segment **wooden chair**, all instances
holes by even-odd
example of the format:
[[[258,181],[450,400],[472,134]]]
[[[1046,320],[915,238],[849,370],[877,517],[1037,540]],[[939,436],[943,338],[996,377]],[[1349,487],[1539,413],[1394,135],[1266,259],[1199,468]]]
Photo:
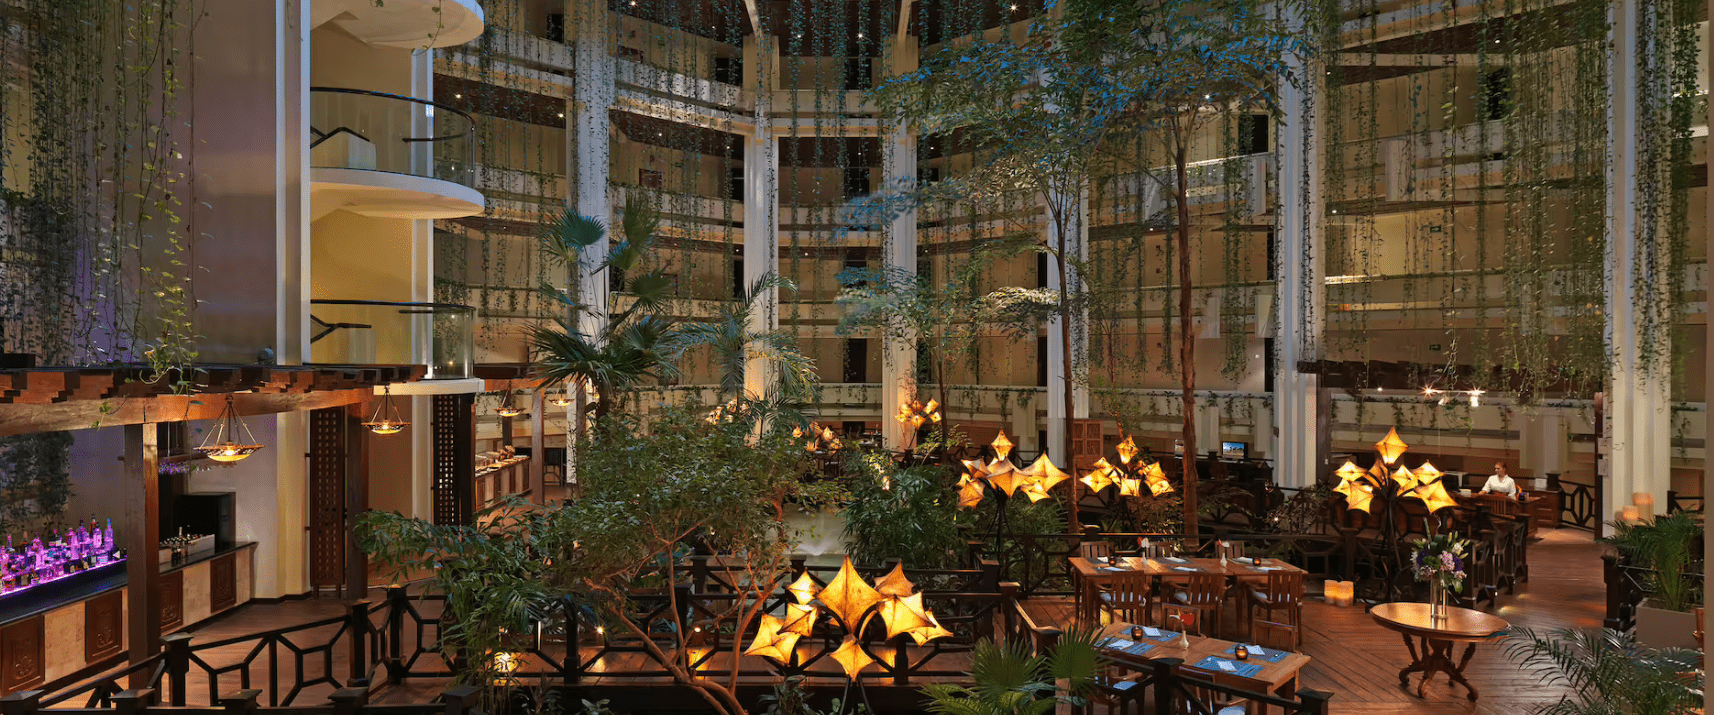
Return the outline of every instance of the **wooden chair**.
[[[1099,594],[1101,608],[1112,620],[1144,625],[1152,625],[1150,614],[1151,607],[1150,576],[1142,571],[1129,571],[1115,574],[1110,583],[1109,589]]]
[[[1699,649],[1704,647],[1704,622],[1705,607],[1698,607],[1694,609],[1695,627],[1693,633],[1693,637]]]
[[[1283,611],[1288,617],[1287,619],[1292,626],[1302,626],[1302,603],[1304,596],[1304,573],[1294,571],[1274,571],[1268,573],[1265,590],[1252,590],[1249,595],[1252,615],[1258,609],[1265,613],[1267,619],[1274,620],[1275,611]],[[1299,644],[1295,639],[1292,650]]]
[[[1211,635],[1218,635],[1227,591],[1225,576],[1221,574],[1205,573],[1190,573],[1188,583],[1184,589],[1174,594],[1174,599],[1180,604],[1202,611],[1211,626],[1206,630]]]
[[[1168,630],[1199,636],[1204,635],[1203,627],[1203,612],[1197,608],[1163,601],[1161,608],[1162,612],[1161,627]],[[1190,616],[1187,624],[1185,617]]]
[[[1188,688],[1207,710],[1183,702],[1180,712],[1199,715],[1205,712],[1215,715],[1245,715],[1250,712],[1250,703],[1238,696],[1206,688],[1193,687]],[[1180,665],[1179,675],[1200,680],[1229,688],[1241,690],[1249,690],[1254,687],[1249,681],[1235,674],[1209,670],[1188,665]]]
[[[1256,645],[1269,649],[1291,652],[1296,650],[1300,643],[1299,631],[1297,626],[1259,619],[1251,620],[1251,641]]]
[[[1111,557],[1112,551],[1110,543],[1105,541],[1085,541],[1079,543],[1079,556],[1085,559],[1102,558]]]

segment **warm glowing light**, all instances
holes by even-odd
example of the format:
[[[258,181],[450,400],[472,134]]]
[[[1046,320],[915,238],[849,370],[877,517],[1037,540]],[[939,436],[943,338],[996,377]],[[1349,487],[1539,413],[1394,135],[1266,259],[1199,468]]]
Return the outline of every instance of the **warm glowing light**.
[[[875,583],[875,588],[878,593],[886,597],[899,598],[908,596],[915,590],[915,586],[909,581],[904,572],[902,562],[895,565],[894,569]]]
[[[785,624],[782,620],[770,614],[762,614],[757,634],[750,647],[745,651],[745,655],[756,655],[766,657],[779,662],[786,662],[790,660],[800,635],[792,632],[782,632],[782,628]]]
[[[787,615],[781,628],[781,633],[792,633],[806,637],[812,635],[815,621],[819,614],[819,609],[814,606],[794,603],[787,603]]]
[[[860,623],[860,618],[874,606],[885,598],[861,579],[848,556],[846,556],[839,572],[818,594],[817,600],[849,630],[855,630]]]
[[[806,571],[787,588],[788,592],[792,593],[798,604],[809,604],[814,598],[819,587]]]
[[[1116,450],[1122,464],[1129,464],[1139,451],[1134,442],[1132,436],[1127,436],[1124,440],[1117,445]]]
[[[1374,445],[1385,464],[1391,465],[1408,449],[1408,445],[1397,435],[1396,427],[1390,429],[1386,437]]]
[[[1398,469],[1390,476],[1398,485],[1399,492],[1403,493],[1411,489],[1416,487],[1419,483],[1417,476],[1404,466],[1400,465]]]
[[[377,406],[369,421],[361,423],[373,433],[379,435],[389,435],[396,434],[404,430],[410,423],[401,417],[390,393],[390,386],[386,386],[383,399]]]
[[[923,610],[921,594],[915,594],[905,597],[888,599],[880,605],[879,614],[887,629],[889,639],[919,629],[929,627],[930,623]]]
[[[996,453],[996,459],[1003,462],[1006,460],[1011,450],[1014,445],[1006,436],[1003,429],[991,444]]]
[[[1418,487],[1413,495],[1423,500],[1427,509],[1431,513],[1437,512],[1442,509],[1456,505],[1455,501],[1446,489],[1442,481],[1436,481]]]
[[[255,439],[237,413],[233,398],[228,394],[225,406],[213,429],[209,432],[203,443],[196,448],[197,452],[214,461],[228,463],[240,461],[263,448]],[[245,439],[244,443],[238,441],[240,429]]]
[[[855,680],[862,669],[873,663],[874,659],[865,652],[852,636],[846,635],[840,647],[831,654],[832,659],[839,663],[849,679]]]

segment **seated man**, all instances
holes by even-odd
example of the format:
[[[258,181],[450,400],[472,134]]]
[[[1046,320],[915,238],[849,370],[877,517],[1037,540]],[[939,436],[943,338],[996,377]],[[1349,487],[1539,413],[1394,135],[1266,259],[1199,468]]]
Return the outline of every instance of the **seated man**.
[[[1509,475],[1503,462],[1495,464],[1495,473],[1487,479],[1482,489],[1482,493],[1494,493],[1516,498],[1518,494],[1518,489],[1516,483]]]

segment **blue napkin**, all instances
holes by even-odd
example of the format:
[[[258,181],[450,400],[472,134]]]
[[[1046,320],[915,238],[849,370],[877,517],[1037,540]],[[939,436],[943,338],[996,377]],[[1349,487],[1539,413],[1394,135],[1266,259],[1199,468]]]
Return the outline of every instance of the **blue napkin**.
[[[1119,638],[1111,638],[1100,642],[1099,646],[1106,649],[1113,650],[1133,655],[1140,656],[1153,649],[1155,645],[1151,643],[1137,642]]]
[[[1249,650],[1248,659],[1253,660],[1259,660],[1274,663],[1281,661],[1289,653],[1276,649],[1264,649],[1264,653],[1258,653],[1256,646],[1250,645]],[[1226,649],[1223,653],[1228,656],[1235,656],[1235,645]]]
[[[1253,677],[1261,671],[1263,666],[1256,663],[1223,659],[1215,656],[1208,656],[1193,666],[1198,668],[1214,672],[1226,672],[1245,677]],[[1221,666],[1223,662],[1231,665],[1234,669],[1229,671]]]
[[[1179,636],[1179,632],[1160,629],[1155,629],[1155,633],[1152,636],[1146,628],[1139,635],[1140,639],[1162,643],[1176,642]]]

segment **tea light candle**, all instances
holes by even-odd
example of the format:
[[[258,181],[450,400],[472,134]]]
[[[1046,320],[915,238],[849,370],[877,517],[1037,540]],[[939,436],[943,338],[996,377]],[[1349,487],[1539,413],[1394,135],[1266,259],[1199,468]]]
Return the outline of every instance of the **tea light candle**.
[[[1324,595],[1324,601],[1329,604],[1334,606],[1343,605],[1339,602],[1340,598],[1340,591],[1339,587],[1340,581],[1329,579],[1324,581],[1323,591]]]
[[[1624,523],[1629,524],[1638,524],[1641,520],[1638,507],[1633,505],[1627,505],[1622,508],[1619,515],[1619,520]]]
[[[1654,501],[1651,493],[1645,492],[1635,492],[1633,495],[1633,503],[1640,518],[1651,518],[1655,515]]]

